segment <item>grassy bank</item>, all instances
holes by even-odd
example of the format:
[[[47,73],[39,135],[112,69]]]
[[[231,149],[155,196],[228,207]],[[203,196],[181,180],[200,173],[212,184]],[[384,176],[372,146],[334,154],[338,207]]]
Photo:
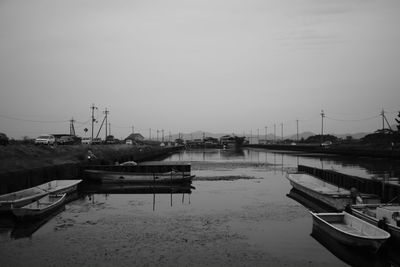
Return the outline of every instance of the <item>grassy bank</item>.
[[[166,150],[160,147],[142,146],[136,146],[121,144],[116,145],[101,145],[91,146],[85,145],[63,146],[45,146],[23,145],[18,145],[0,146],[0,173],[5,172],[44,167],[65,164],[84,164],[88,163],[87,160],[88,151],[91,150],[96,157],[93,163],[98,164],[113,164],[118,161],[133,160],[141,160],[156,153]]]
[[[85,145],[63,146],[58,146],[54,147],[50,146],[18,145],[0,146],[0,194],[11,192],[34,186],[55,179],[83,179],[83,167],[87,164],[113,164],[120,162],[133,160],[138,162],[146,160],[153,160],[158,157],[167,155],[181,148],[178,147],[141,146],[136,146],[121,144],[117,145],[101,145],[91,146]],[[94,160],[89,161],[87,156],[89,149],[95,156]]]

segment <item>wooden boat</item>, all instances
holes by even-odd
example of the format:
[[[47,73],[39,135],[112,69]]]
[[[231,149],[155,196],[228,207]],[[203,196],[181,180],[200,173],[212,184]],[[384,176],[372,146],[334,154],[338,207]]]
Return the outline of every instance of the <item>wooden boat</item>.
[[[175,171],[160,173],[144,173],[122,172],[117,172],[97,170],[85,170],[85,177],[90,180],[94,180],[99,181],[103,183],[120,183],[153,184],[169,184],[186,183],[190,183],[194,177],[194,175],[185,175],[180,172],[173,172]]]
[[[83,181],[81,180],[54,180],[49,182],[48,182],[38,186],[40,188],[46,191],[50,194],[61,194],[66,193],[68,194],[77,190],[78,185]]]
[[[0,196],[0,210],[3,211],[7,211],[11,209],[13,207],[20,207],[32,202],[42,197],[47,194],[49,194],[47,192],[39,188],[33,187],[35,188],[31,188],[23,190],[18,191]]]
[[[342,213],[311,213],[313,218],[313,226],[323,231],[332,238],[346,245],[367,249],[376,252],[386,240],[390,237],[389,233],[352,215],[343,211]]]
[[[400,244],[400,205],[390,204],[366,204],[362,205],[352,205],[351,208],[352,215],[353,215],[369,223],[384,229],[391,234],[391,239]]]
[[[85,186],[84,192],[90,194],[133,194],[167,194],[186,193],[190,194],[194,188],[191,184],[133,184],[111,183],[90,183]]]
[[[351,193],[349,190],[342,188],[324,181],[313,176],[308,174],[302,173],[288,173],[287,176],[292,186],[299,191],[321,202],[330,206],[339,211],[345,210],[346,205],[352,204]],[[364,203],[380,203],[380,200],[378,196],[369,194],[361,194]]]
[[[0,196],[0,211],[8,211],[12,208],[16,208],[21,207],[30,203],[48,194],[57,194],[68,193],[72,192],[76,190],[78,185],[82,180],[54,180],[31,188],[30,188],[6,194]]]
[[[48,194],[37,200],[36,201],[19,208],[13,208],[12,211],[15,216],[20,220],[37,219],[41,218],[47,215],[61,207],[64,203],[66,198],[66,193],[61,194]]]
[[[332,238],[323,231],[315,227],[313,227],[311,235],[316,241],[324,247],[330,252],[349,266],[383,266],[381,256],[379,253],[367,253],[363,248],[359,248],[351,247],[351,249],[346,245],[337,241],[336,239]],[[385,261],[392,261],[392,259],[386,259],[386,252],[385,254]],[[386,265],[390,267],[390,264]]]

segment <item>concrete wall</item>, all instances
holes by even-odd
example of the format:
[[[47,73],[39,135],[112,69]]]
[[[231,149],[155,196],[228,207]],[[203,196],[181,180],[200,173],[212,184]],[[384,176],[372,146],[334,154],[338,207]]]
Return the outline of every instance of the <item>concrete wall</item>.
[[[89,163],[85,162],[61,164],[46,167],[27,169],[15,171],[4,172],[0,173],[0,194],[4,194],[36,186],[43,183],[53,180],[72,179],[82,179],[83,175],[83,168]],[[155,158],[168,155],[183,148],[181,147],[167,147],[165,148],[158,148],[153,150],[139,151],[132,152],[132,154],[126,154],[126,152],[120,155],[114,155],[114,160],[121,162],[133,160],[138,162],[155,159]],[[102,160],[101,158],[96,160],[93,164],[99,164]]]

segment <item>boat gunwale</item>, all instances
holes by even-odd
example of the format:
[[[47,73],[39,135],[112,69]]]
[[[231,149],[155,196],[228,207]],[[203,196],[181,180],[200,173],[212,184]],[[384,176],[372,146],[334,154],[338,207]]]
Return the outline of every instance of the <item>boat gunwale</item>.
[[[36,188],[43,191],[44,192],[39,192],[36,194],[35,194],[21,198],[19,198],[12,200],[0,200],[0,206],[2,206],[4,204],[12,204],[22,202],[26,200],[38,198],[40,198],[48,194],[48,192],[47,192],[42,189],[38,188]],[[11,195],[14,193],[9,193],[1,196]],[[23,191],[25,190],[19,190],[21,191],[16,191],[18,192]],[[13,192],[15,193],[17,192]]]
[[[57,205],[61,202],[65,201],[67,194],[68,193],[65,193],[61,194],[54,194],[60,196],[58,200],[43,208],[32,208],[26,207],[32,204],[33,202],[18,208],[13,208],[12,211],[15,215],[19,217],[21,215],[17,215],[13,212],[16,210],[23,211],[27,211],[36,212],[36,211],[44,213],[45,212],[51,208]],[[29,216],[33,216],[31,215],[23,215],[20,217]],[[43,198],[52,194],[48,194],[42,197]],[[39,201],[40,199],[36,200]]]
[[[353,205],[351,206],[352,212],[354,212],[358,214],[359,216],[364,217],[367,219],[374,221],[374,223],[378,223],[379,221],[379,219],[377,217],[373,216],[370,215],[363,212],[362,212],[361,208],[368,207],[373,207],[375,208],[389,206],[399,206],[400,209],[400,206],[395,204],[360,204],[358,205]],[[400,227],[394,224],[388,223],[385,224],[388,226],[389,230],[393,229],[394,230],[397,232],[400,232]],[[365,219],[360,218],[359,219],[363,220]],[[355,215],[354,215],[354,216],[358,217]]]
[[[298,185],[313,191],[321,195],[327,196],[333,198],[345,198],[350,199],[350,190],[343,188],[339,186],[323,180],[313,175],[303,172],[287,172],[286,177],[288,180]],[[308,176],[312,178],[323,182],[334,187],[337,187],[342,189],[348,191],[348,193],[342,193],[326,192],[315,190],[314,188],[306,186],[305,184],[299,182],[289,176],[295,174],[297,174],[304,175]],[[374,194],[369,194],[361,193],[361,196],[363,199],[374,198]],[[376,205],[374,204],[369,204],[372,205]]]
[[[316,218],[320,221],[332,228],[341,233],[355,237],[359,239],[370,240],[385,240],[390,238],[391,234],[386,231],[375,226],[355,216],[345,212],[336,213],[332,212],[328,213],[314,213],[310,211],[310,212],[314,218]],[[364,236],[358,235],[348,232],[345,231],[337,227],[320,217],[318,216],[321,215],[334,215],[339,216],[339,215],[344,217],[346,214],[353,218],[354,219],[363,223],[371,226],[375,228],[379,229],[382,234],[386,234],[388,236]]]

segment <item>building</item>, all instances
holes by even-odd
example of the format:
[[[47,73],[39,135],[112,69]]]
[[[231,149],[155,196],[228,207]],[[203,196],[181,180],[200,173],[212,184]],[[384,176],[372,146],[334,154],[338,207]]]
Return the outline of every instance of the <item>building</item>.
[[[136,141],[143,141],[145,138],[139,133],[134,133],[130,134],[126,139],[125,137],[125,141],[129,139],[129,140]]]

